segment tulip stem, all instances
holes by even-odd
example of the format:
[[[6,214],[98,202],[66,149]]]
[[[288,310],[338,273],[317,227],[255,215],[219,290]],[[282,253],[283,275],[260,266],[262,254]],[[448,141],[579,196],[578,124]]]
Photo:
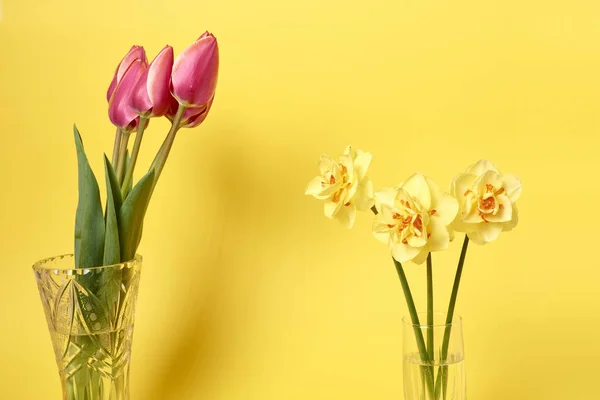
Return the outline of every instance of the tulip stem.
[[[124,165],[125,164],[126,156],[127,149],[130,136],[130,132],[122,132],[122,136],[119,151],[117,167],[116,173],[120,185],[123,181]]]
[[[115,140],[113,148],[112,163],[113,167],[118,163],[119,153],[120,144],[122,135],[121,129],[117,127],[116,131]]]
[[[440,395],[440,385],[443,384],[443,391],[445,395],[447,384],[447,359],[448,352],[451,329],[456,302],[464,264],[468,247],[469,241],[468,235],[465,236],[458,264],[446,318],[446,325],[443,340],[440,364],[435,384],[435,399],[438,399]]]
[[[124,179],[121,188],[122,198],[125,199],[127,195],[129,190],[129,186],[132,180],[135,167],[141,145],[142,140],[145,128],[147,127],[148,118],[140,117],[136,135],[134,145],[129,163],[128,163]]]
[[[154,168],[155,172],[154,181],[153,185],[152,190],[153,191],[155,187],[163,169],[171,149],[176,136],[176,134],[180,127],[180,123],[186,108],[183,104],[179,104],[179,106],[175,116],[174,116],[170,130],[155,158],[150,168],[150,169]]]

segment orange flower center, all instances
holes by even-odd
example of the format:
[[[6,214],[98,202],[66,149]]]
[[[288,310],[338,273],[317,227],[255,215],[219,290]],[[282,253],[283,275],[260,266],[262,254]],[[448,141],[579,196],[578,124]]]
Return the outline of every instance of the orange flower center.
[[[340,189],[333,194],[331,199],[333,203],[338,203],[342,197],[345,190],[349,188],[353,184],[350,181],[347,168],[343,164],[339,163],[337,165],[341,172],[341,185]],[[329,185],[334,185],[337,181],[333,173],[330,171]],[[343,205],[349,206],[351,202],[347,202]],[[326,182],[322,182],[322,186],[326,186]]]
[[[499,204],[497,197],[505,192],[504,187],[496,190],[492,184],[486,184],[486,191],[482,195],[477,198],[477,208],[482,219],[486,222],[488,222],[486,216],[491,214],[492,215],[496,215],[498,211],[504,208],[503,204]],[[464,195],[467,196],[473,194],[472,190],[467,190]]]
[[[402,243],[407,244],[409,238],[413,236],[422,237],[425,235],[426,228],[424,226],[424,214],[418,210],[408,201],[404,200],[400,200],[401,208],[398,212],[393,213],[392,217],[395,223],[391,223],[387,225],[389,229],[400,237]],[[427,212],[428,215],[436,215],[437,211],[433,209]],[[430,236],[428,233],[427,238]]]

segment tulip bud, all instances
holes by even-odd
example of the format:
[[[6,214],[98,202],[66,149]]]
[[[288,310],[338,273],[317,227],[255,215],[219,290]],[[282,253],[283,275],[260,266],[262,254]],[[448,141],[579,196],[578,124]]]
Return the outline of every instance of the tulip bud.
[[[216,87],[219,61],[218,46],[216,38],[211,34],[206,31],[200,38],[181,53],[174,62],[171,81],[171,92],[178,102],[188,108],[197,108],[206,107],[209,101],[213,98]]]
[[[132,47],[119,64],[116,69],[112,80],[109,86],[107,93],[107,101],[109,101],[117,85],[122,78],[125,72],[129,67],[134,60],[141,60],[146,66],[148,62],[144,48],[141,46],[132,46]]]
[[[130,105],[131,96],[135,86],[147,68],[145,64],[142,60],[135,60],[124,73],[121,80],[118,83],[110,99],[109,106],[109,118],[113,124],[125,132],[129,132],[136,128],[139,118],[138,114]]]
[[[166,114],[169,109],[172,98],[170,91],[171,73],[174,60],[173,50],[171,46],[166,46],[155,58],[146,70],[134,88],[131,99],[131,107],[140,115],[148,118],[162,116]]]

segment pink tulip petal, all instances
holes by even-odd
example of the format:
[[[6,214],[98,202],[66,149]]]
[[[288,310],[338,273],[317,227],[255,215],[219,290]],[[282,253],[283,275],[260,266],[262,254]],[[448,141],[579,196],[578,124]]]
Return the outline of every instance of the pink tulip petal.
[[[147,68],[136,84],[131,94],[130,103],[131,108],[136,111],[137,114],[147,116],[152,110],[152,103],[149,96],[147,88],[148,70]]]
[[[171,99],[170,86],[172,68],[174,61],[173,47],[167,45],[156,57],[152,62],[148,70],[147,79],[147,90],[152,106],[152,116],[162,116],[166,114],[169,108]]]
[[[134,45],[124,57],[116,68],[114,74],[113,78],[107,92],[107,101],[109,101],[117,85],[122,78],[125,72],[129,67],[134,60],[140,60],[147,65],[148,62],[145,51],[143,47]]]
[[[180,121],[180,125],[183,125],[187,121],[194,118],[205,110],[205,107],[198,108],[187,108],[184,113]],[[165,116],[166,116],[172,123],[177,112],[179,107],[179,103],[175,98],[171,97],[169,109]]]
[[[183,51],[174,62],[172,76],[172,93],[177,100],[182,104],[193,107],[199,107],[207,104],[215,92],[217,81],[219,61],[218,45],[215,37],[207,33],[200,37],[197,41]]]
[[[202,110],[194,116],[186,118],[185,112],[183,121],[185,121],[181,126],[187,128],[192,128],[196,127],[202,123],[206,118],[211,108],[214,99],[214,95],[208,102],[206,107],[199,109],[190,109],[186,110],[186,114],[189,110]]]
[[[107,94],[107,101],[110,101],[110,97],[111,97],[117,85],[117,73],[115,70],[115,73],[111,82],[108,89]]]
[[[109,118],[114,125],[125,130],[130,130],[138,115],[134,109],[130,105],[130,99],[136,84],[144,73],[146,67],[142,60],[135,60],[126,71],[114,91],[109,103]]]

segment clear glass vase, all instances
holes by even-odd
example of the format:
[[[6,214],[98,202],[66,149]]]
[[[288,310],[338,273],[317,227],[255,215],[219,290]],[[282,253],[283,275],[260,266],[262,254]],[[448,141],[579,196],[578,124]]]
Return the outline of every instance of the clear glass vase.
[[[38,261],[33,267],[55,354],[62,386],[64,400],[129,400],[129,369],[135,312],[142,261],[139,255],[132,261],[114,265],[83,269],[74,269],[74,258],[71,254]]]
[[[418,313],[419,324],[413,324],[411,317],[403,318],[403,379],[405,400],[466,400],[466,384],[462,322],[462,318],[455,316],[451,324],[446,324],[446,313],[434,313],[433,324],[427,324],[427,315],[423,313]]]

